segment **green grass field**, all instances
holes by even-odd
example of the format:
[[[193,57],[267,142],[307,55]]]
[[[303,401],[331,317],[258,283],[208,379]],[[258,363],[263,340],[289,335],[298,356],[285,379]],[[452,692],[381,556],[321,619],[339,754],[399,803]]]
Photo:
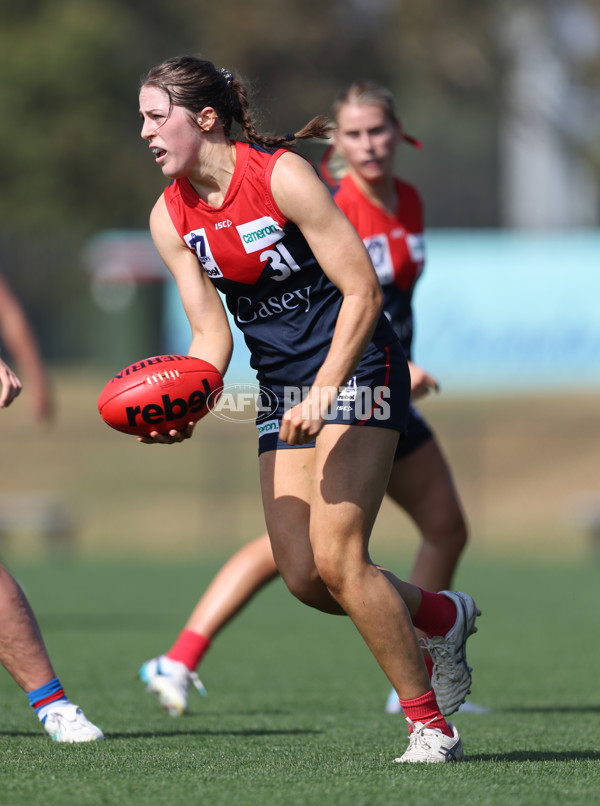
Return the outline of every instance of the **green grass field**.
[[[280,581],[271,584],[214,644],[200,671],[210,696],[204,699],[192,692],[191,715],[175,720],[161,713],[134,674],[144,660],[167,648],[217,564],[74,563],[12,564],[36,611],[58,673],[69,694],[106,733],[107,741],[88,746],[56,745],[47,738],[22,693],[6,672],[0,673],[0,802],[5,806],[28,804],[78,806],[89,804],[190,804],[269,806],[419,804],[432,801],[465,804],[597,804],[600,776],[598,602],[598,567],[581,563],[553,564],[518,562],[465,563],[459,573],[458,585],[472,592],[483,610],[478,634],[470,638],[469,658],[474,667],[473,702],[491,708],[491,714],[458,714],[455,718],[466,750],[464,764],[409,767],[394,765],[391,760],[406,748],[406,731],[402,718],[382,712],[389,686],[348,621],[310,611],[291,598]]]

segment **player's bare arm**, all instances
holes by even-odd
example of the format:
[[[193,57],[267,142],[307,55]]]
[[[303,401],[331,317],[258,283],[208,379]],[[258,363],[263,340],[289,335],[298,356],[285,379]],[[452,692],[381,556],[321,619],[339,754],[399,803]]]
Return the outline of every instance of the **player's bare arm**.
[[[224,307],[217,291],[199,265],[197,258],[188,248],[178,234],[170,218],[162,195],[151,212],[150,229],[156,248],[175,279],[192,332],[192,340],[188,353],[212,363],[224,376],[231,358],[233,343],[230,327]]]
[[[150,218],[150,229],[155,246],[176,282],[192,332],[192,339],[188,354],[208,361],[224,375],[229,364],[233,348],[232,336],[225,310],[217,291],[199,266],[198,261],[181,239],[170,218],[162,195],[152,210]],[[138,437],[138,441],[147,444],[170,444],[188,439],[193,435],[194,423],[190,422],[184,430],[172,429],[167,435],[152,431],[148,437]]]

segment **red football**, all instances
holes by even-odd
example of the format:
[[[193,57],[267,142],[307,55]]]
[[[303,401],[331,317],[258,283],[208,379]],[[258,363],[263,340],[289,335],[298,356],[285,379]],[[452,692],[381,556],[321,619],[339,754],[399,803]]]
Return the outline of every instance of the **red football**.
[[[98,409],[103,420],[111,427],[121,432],[143,436],[153,431],[167,433],[172,429],[181,430],[190,422],[202,419],[217,401],[223,386],[223,379],[220,373],[213,365],[199,358],[180,355],[159,355],[142,360],[125,368],[108,382],[98,398]]]

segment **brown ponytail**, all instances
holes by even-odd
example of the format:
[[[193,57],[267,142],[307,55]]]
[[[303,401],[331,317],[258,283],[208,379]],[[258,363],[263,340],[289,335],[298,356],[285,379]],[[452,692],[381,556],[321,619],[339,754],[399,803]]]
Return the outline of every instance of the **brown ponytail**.
[[[217,69],[212,62],[194,56],[184,56],[169,59],[148,71],[141,81],[140,86],[153,86],[165,92],[172,106],[180,106],[189,110],[194,117],[207,106],[214,107],[228,137],[234,120],[238,123],[247,142],[270,148],[279,147],[289,148],[298,140],[319,138],[328,139],[332,123],[327,116],[316,116],[297,132],[284,135],[264,135],[255,128],[250,108],[247,89],[241,78],[224,69]]]

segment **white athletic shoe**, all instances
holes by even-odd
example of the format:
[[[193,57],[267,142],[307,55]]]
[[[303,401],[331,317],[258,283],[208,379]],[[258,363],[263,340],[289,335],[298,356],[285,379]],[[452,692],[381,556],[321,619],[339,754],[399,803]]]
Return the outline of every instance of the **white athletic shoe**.
[[[457,613],[455,624],[445,636],[437,636],[420,639],[420,645],[430,653],[433,663],[431,680],[439,708],[444,716],[454,713],[465,700],[471,686],[471,667],[467,664],[466,651],[466,642],[469,636],[477,631],[475,624],[477,616],[481,614],[474,601],[468,594],[450,591],[442,591],[441,593],[451,599],[456,605]]]
[[[163,655],[152,659],[144,663],[139,671],[138,676],[146,685],[146,690],[157,695],[158,700],[161,706],[166,709],[170,716],[177,717],[181,716],[187,711],[188,699],[188,689],[191,681],[201,695],[206,696],[206,690],[195,672],[189,670],[184,664],[167,658]]]
[[[69,703],[50,708],[44,723],[45,729],[54,741],[66,743],[90,742],[105,739],[102,731],[88,720],[81,709],[76,705]]]
[[[452,723],[448,723],[453,733],[452,737],[446,736],[441,730],[427,727],[429,723],[424,724],[420,722],[414,723],[408,718],[406,718],[413,730],[410,736],[409,745],[406,752],[400,757],[393,760],[397,763],[433,763],[459,761],[463,759],[464,753],[460,736]]]

